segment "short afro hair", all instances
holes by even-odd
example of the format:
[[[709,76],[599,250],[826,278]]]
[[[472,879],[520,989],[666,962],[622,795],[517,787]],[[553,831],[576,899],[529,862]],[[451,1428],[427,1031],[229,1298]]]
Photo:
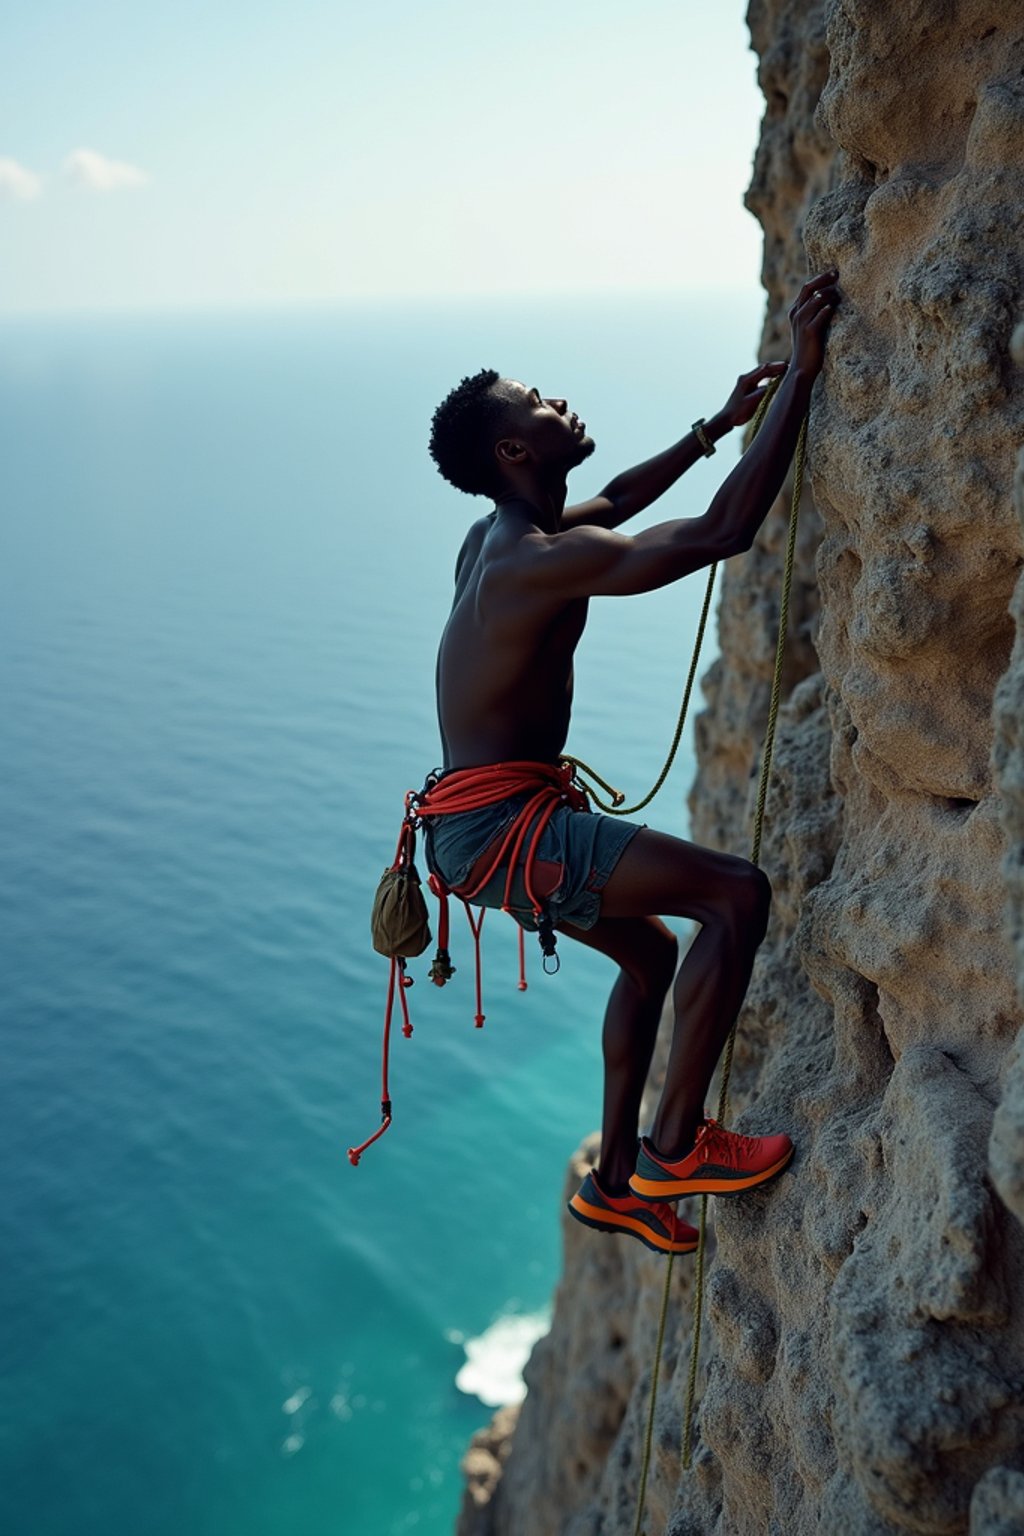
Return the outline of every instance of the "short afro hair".
[[[467,494],[493,496],[501,490],[501,480],[493,450],[502,428],[510,413],[511,401],[494,387],[502,381],[494,369],[483,369],[473,375],[463,378],[434,412],[428,449],[441,475],[452,485]]]

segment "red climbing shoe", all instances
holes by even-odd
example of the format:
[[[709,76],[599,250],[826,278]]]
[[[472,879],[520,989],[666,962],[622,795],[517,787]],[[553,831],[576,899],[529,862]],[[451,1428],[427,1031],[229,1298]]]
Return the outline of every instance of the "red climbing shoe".
[[[599,1231],[626,1234],[637,1238],[655,1252],[679,1254],[692,1252],[698,1247],[698,1230],[680,1220],[670,1206],[639,1199],[632,1195],[620,1197],[608,1195],[599,1186],[592,1170],[568,1203],[568,1211],[578,1221]]]
[[[640,1200],[661,1202],[695,1194],[734,1195],[766,1183],[778,1175],[791,1159],[794,1149],[791,1140],[784,1134],[762,1137],[741,1135],[726,1130],[710,1117],[702,1123],[692,1151],[678,1161],[668,1161],[659,1155],[645,1136],[641,1138],[636,1170],[630,1180],[630,1188]]]

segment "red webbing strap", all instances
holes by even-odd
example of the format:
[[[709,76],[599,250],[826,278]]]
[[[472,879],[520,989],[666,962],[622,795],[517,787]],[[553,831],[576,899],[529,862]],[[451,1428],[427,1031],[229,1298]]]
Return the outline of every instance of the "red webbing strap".
[[[565,802],[575,810],[587,809],[586,797],[574,782],[574,764],[565,762],[555,764],[529,761],[518,761],[452,771],[420,796],[407,797],[407,806],[417,818],[425,819],[475,810],[530,792],[530,797],[524,804],[472,890],[461,889],[457,894],[464,899],[472,899],[507,859],[508,869],[502,907],[508,908],[515,871],[528,840],[524,865],[524,882],[535,917],[543,911],[533,885],[534,864],[541,836],[555,810]]]
[[[425,794],[407,797],[407,804],[415,807],[416,814],[441,815],[479,809],[525,792],[553,789],[577,810],[586,808],[586,797],[574,782],[574,765],[568,762],[550,763],[527,761],[514,761],[450,771],[429,788]]]
[[[554,970],[559,966],[552,929],[542,930],[543,907],[534,887],[535,864],[542,834],[560,804],[569,804],[574,811],[587,810],[586,796],[574,781],[574,765],[567,761],[555,764],[523,760],[458,770],[446,774],[422,794],[406,796],[407,814],[423,819],[480,809],[527,792],[529,796],[471,888],[461,887],[455,893],[463,900],[474,939],[477,1005],[475,1023],[480,1028],[484,1019],[481,1000],[481,957],[479,928],[472,918],[468,904],[504,864],[507,868],[501,909],[509,912],[515,874],[521,859],[526,893],[539,929],[546,962],[554,957]],[[526,990],[523,931],[520,927],[519,944],[520,961],[519,990]],[[440,985],[448,978],[443,969],[439,975],[436,961],[430,976]],[[432,876],[431,887],[440,898],[446,893],[442,883]],[[450,974],[446,942],[438,949]]]

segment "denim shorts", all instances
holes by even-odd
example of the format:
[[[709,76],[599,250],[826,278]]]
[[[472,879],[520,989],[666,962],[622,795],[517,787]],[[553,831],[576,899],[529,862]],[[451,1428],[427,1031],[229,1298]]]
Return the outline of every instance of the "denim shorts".
[[[588,811],[574,811],[564,804],[557,808],[542,833],[535,856],[533,886],[555,925],[565,922],[582,929],[592,928],[600,914],[601,893],[625,848],[643,825]],[[481,809],[423,820],[426,865],[454,893],[485,872],[488,854],[496,853],[501,839],[531,795],[523,794]],[[521,857],[513,878],[509,910],[522,927],[535,931],[537,924],[525,887]],[[502,907],[508,867],[503,863],[478,893],[469,898],[475,906]]]

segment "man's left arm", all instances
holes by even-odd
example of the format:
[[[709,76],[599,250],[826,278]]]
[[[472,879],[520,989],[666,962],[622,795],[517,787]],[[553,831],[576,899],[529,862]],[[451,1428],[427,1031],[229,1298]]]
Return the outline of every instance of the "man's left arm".
[[[563,529],[587,525],[614,529],[649,506],[668,490],[706,451],[692,430],[672,447],[617,476],[594,499],[565,508],[560,522]],[[736,426],[743,425],[752,418],[767,387],[767,381],[785,372],[787,363],[777,362],[762,365],[741,376],[724,407],[704,423],[703,432],[713,444]]]

